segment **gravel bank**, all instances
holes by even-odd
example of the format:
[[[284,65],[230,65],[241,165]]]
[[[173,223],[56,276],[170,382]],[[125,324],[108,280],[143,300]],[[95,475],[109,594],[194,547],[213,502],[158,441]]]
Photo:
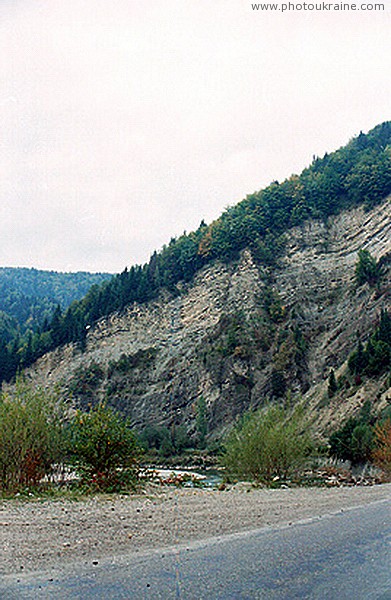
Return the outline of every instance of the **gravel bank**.
[[[252,488],[242,485],[223,491],[207,489],[185,489],[155,488],[141,495],[108,497],[101,496],[81,501],[0,501],[0,574],[20,573],[57,567],[77,561],[84,563],[93,563],[103,558],[140,551],[149,548],[157,548],[219,535],[254,529],[270,525],[280,525],[361,505],[391,497],[391,484],[367,487],[313,488],[269,490]]]

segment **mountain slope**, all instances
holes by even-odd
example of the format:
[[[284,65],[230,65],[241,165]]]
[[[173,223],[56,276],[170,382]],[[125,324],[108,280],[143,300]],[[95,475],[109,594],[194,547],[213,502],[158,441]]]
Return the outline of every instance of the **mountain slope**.
[[[272,400],[278,401],[304,394],[312,411],[316,410],[323,431],[327,431],[367,398],[351,387],[341,391],[332,399],[327,398],[327,379],[331,368],[344,370],[343,364],[355,347],[358,333],[362,340],[367,339],[378,321],[381,309],[390,308],[390,288],[391,224],[391,198],[367,212],[362,206],[345,211],[329,220],[310,220],[287,231],[286,251],[275,268],[258,265],[249,249],[244,250],[238,260],[227,263],[216,262],[203,268],[190,283],[182,283],[176,296],[164,290],[158,298],[145,304],[134,304],[99,321],[88,333],[84,351],[74,343],[58,349],[39,360],[29,374],[40,383],[61,381],[81,405],[103,398],[129,415],[139,429],[149,424],[186,425],[189,432],[195,432],[197,412],[202,397],[205,401],[209,433],[216,436],[244,411]],[[365,247],[378,259],[383,258],[384,272],[381,284],[376,288],[355,283],[355,273],[358,251]],[[387,394],[391,396],[388,379],[383,376],[371,382],[371,398],[376,407],[385,406]]]
[[[282,183],[275,182],[227,210],[209,226],[202,222],[198,230],[172,240],[145,265],[132,267],[93,289],[63,312],[59,311],[30,345],[6,351],[3,363],[15,359],[11,367],[28,366],[35,358],[42,356],[30,370],[31,377],[46,384],[60,382],[82,406],[104,399],[129,415],[139,429],[149,424],[184,425],[194,434],[201,411],[207,420],[210,435],[216,435],[249,408],[271,401],[296,402],[302,395],[325,432],[348,411],[355,411],[368,393],[378,409],[386,403],[389,381],[384,368],[363,378],[351,374],[346,362],[360,339],[364,344],[375,331],[381,315],[390,308],[390,265],[391,121],[355,138],[334,153],[318,158],[298,176],[294,175]],[[356,262],[366,256],[376,275],[356,281]],[[327,392],[327,381],[332,369],[338,374],[332,395]],[[389,368],[389,355],[383,366]],[[386,343],[385,355],[391,350]]]
[[[356,206],[363,205],[369,210],[391,193],[391,122],[384,122],[365,135],[361,133],[344,147],[321,158],[315,158],[312,164],[299,175],[293,175],[282,183],[274,182],[266,188],[247,197],[243,201],[228,209],[215,221],[208,226],[203,221],[198,230],[174,239],[158,253],[154,252],[148,264],[133,266],[104,284],[93,288],[81,301],[75,302],[64,312],[56,311],[51,321],[33,340],[23,339],[11,347],[6,340],[0,340],[0,379],[9,379],[22,367],[28,366],[37,358],[49,350],[68,342],[85,343],[86,330],[100,318],[125,307],[133,302],[146,302],[156,298],[163,289],[176,293],[178,284],[191,281],[202,268],[216,260],[235,261],[246,247],[250,250],[254,259],[259,265],[275,267],[285,251],[285,234],[293,226],[302,224],[311,219],[325,219]],[[3,329],[7,335],[8,322]]]

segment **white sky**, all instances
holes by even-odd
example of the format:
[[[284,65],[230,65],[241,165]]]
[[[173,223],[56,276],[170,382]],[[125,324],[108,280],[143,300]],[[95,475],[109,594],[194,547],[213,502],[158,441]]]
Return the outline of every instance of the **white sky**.
[[[131,264],[143,262],[173,236],[195,229],[203,218],[210,223],[226,207],[277,179],[282,180],[309,165],[313,157],[342,146],[353,136],[391,118],[391,0],[385,0],[385,12],[294,11],[288,12],[252,11],[250,0],[0,0],[0,266],[22,266],[69,271],[82,270],[119,272]]]

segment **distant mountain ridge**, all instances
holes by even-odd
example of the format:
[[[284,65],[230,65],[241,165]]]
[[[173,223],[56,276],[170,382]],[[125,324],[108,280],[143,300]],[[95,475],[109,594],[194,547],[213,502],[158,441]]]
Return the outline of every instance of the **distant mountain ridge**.
[[[52,319],[54,311],[58,305],[64,310],[74,301],[82,298],[93,285],[99,285],[112,277],[107,273],[92,273],[84,272],[66,273],[22,267],[0,267],[0,339],[8,343],[14,340],[16,336],[25,335],[28,331],[32,333],[41,328]]]
[[[99,284],[112,277],[112,274],[103,272],[97,273],[91,273],[86,271],[70,272],[62,272],[58,271],[23,267],[0,267],[0,290],[2,294],[8,288],[13,288],[25,296],[33,296],[50,298],[55,302],[64,307],[69,305],[73,300],[83,297],[92,285]],[[4,299],[0,296],[0,309],[4,311]]]

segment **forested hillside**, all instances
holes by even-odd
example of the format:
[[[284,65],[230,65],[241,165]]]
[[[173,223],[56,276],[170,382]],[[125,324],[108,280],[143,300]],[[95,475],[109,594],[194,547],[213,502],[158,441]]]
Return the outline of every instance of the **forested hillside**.
[[[327,220],[330,216],[362,204],[369,210],[391,193],[391,122],[385,122],[366,134],[361,133],[344,147],[321,158],[315,158],[312,164],[299,175],[293,175],[282,183],[274,182],[264,189],[248,196],[240,203],[226,210],[220,218],[208,225],[202,222],[197,230],[174,239],[158,253],[153,253],[149,262],[142,266],[133,266],[99,286],[93,286],[84,298],[74,302],[65,310],[56,310],[51,321],[32,336],[24,336],[15,344],[7,343],[6,325],[2,344],[0,361],[1,379],[10,379],[19,366],[26,366],[47,351],[67,342],[76,341],[83,345],[87,327],[103,316],[122,309],[131,302],[144,302],[157,297],[161,289],[166,288],[175,294],[180,281],[189,282],[201,268],[217,259],[227,262],[235,261],[244,248],[249,248],[256,263],[271,267],[277,264],[285,249],[285,233],[293,226],[299,225],[311,218]]]
[[[73,301],[81,299],[93,285],[100,284],[110,278],[111,274],[99,273],[94,274],[85,272],[69,273],[63,273],[26,268],[0,267],[0,342],[2,349],[0,356],[4,359],[5,355],[11,356],[16,351],[31,347],[32,339],[40,336],[40,332],[47,329],[58,306],[65,311]],[[14,364],[24,364],[26,358],[19,354],[19,358],[23,361],[15,360]],[[6,367],[3,361],[1,367]],[[4,352],[5,348],[9,352]]]

